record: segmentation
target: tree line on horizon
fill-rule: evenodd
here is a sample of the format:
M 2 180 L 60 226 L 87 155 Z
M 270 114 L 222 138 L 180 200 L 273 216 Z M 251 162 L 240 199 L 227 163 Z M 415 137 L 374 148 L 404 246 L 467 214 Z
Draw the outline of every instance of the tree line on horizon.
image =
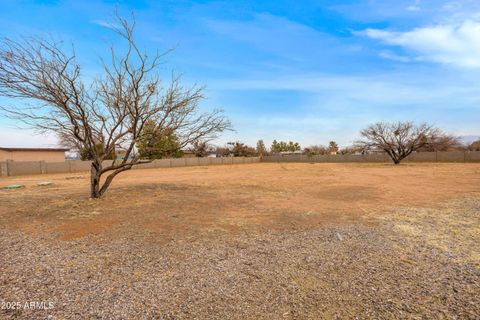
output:
M 265 156 L 279 154 L 304 154 L 310 156 L 336 154 L 364 154 L 374 152 L 386 152 L 392 159 L 394 163 L 398 163 L 413 152 L 425 152 L 461 150 L 480 151 L 480 140 L 467 144 L 462 144 L 458 137 L 448 134 L 433 126 L 425 123 L 417 125 L 412 122 L 377 122 L 360 131 L 361 138 L 351 145 L 342 148 L 333 140 L 326 145 L 312 145 L 302 148 L 299 142 L 274 140 L 268 149 L 262 139 L 258 140 L 255 147 L 239 141 L 229 142 L 222 146 L 216 146 L 205 140 L 197 140 L 188 148 L 184 150 L 179 150 L 179 145 L 175 143 L 176 139 L 174 133 L 165 133 L 148 126 L 149 135 L 145 135 L 146 138 L 139 143 L 138 150 L 141 158 L 150 159 L 175 158 L 183 157 L 187 151 L 197 157 L 205 157 L 209 156 L 224 157 L 234 156 L 239 157 Z
M 312 145 L 302 149 L 299 143 L 291 141 L 286 142 L 274 140 L 268 150 L 262 140 L 258 140 L 256 148 L 240 142 L 230 142 L 224 147 L 218 147 L 210 146 L 206 143 L 201 144 L 201 152 L 195 151 L 196 156 L 206 156 L 211 153 L 217 156 L 265 156 L 279 154 L 304 154 L 309 156 L 335 154 L 365 154 L 375 152 L 384 152 L 389 155 L 393 162 L 397 164 L 414 152 L 457 151 L 480 151 L 480 139 L 468 144 L 462 143 L 458 137 L 447 133 L 436 127 L 426 123 L 418 124 L 408 121 L 400 122 L 377 122 L 360 131 L 360 139 L 356 141 L 350 146 L 340 148 L 336 142 L 332 140 L 326 145 Z

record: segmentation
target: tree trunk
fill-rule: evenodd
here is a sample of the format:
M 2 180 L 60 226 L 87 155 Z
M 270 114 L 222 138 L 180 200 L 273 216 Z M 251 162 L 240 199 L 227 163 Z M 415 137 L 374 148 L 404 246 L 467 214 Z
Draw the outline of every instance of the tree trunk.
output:
M 113 179 L 117 174 L 117 172 L 113 172 L 115 173 L 110 174 L 106 179 L 104 183 L 100 189 L 100 192 L 99 190 L 100 195 L 103 195 L 106 191 L 110 185 L 113 180 Z
M 91 193 L 90 197 L 93 198 L 98 198 L 101 196 L 100 189 L 100 183 L 101 173 L 100 175 L 101 168 L 99 165 L 93 162 L 91 166 Z

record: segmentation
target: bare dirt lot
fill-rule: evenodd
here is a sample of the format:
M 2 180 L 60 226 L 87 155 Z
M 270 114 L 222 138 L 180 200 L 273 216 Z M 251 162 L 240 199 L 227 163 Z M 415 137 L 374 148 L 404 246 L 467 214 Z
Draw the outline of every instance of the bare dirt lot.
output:
M 0 300 L 4 302 L 21 302 L 21 308 L 1 308 L 0 319 L 44 319 L 51 315 L 55 319 L 117 319 L 160 318 L 234 319 L 405 318 L 480 318 L 480 164 L 412 164 L 396 166 L 385 164 L 262 164 L 133 170 L 118 177 L 104 199 L 88 200 L 88 174 L 68 174 L 0 178 L 0 185 L 18 183 L 26 185 L 24 189 L 0 191 Z M 23 304 L 32 301 L 53 303 L 53 309 L 25 308 Z M 39 181 L 52 181 L 55 185 L 43 187 L 35 186 Z

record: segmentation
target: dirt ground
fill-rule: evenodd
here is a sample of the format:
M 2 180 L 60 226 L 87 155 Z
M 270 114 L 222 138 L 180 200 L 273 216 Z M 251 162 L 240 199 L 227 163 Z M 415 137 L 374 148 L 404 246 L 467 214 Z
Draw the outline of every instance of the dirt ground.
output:
M 480 164 L 353 164 L 263 163 L 239 165 L 133 170 L 119 176 L 103 199 L 88 200 L 88 173 L 0 178 L 0 185 L 24 184 L 27 188 L 0 191 L 0 301 L 46 301 L 54 304 L 52 309 L 1 308 L 0 315 L 13 319 L 125 319 L 151 318 L 166 319 L 235 319 L 404 318 L 479 319 L 480 312 Z M 52 186 L 36 186 L 40 181 L 52 181 Z

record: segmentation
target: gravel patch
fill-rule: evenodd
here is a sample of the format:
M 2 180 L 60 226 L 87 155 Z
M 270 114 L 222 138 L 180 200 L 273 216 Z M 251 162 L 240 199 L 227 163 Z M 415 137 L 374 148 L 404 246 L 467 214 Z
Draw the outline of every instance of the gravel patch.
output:
M 192 238 L 178 236 L 168 241 L 160 240 L 158 234 L 129 227 L 71 241 L 59 241 L 47 236 L 40 238 L 9 230 L 0 230 L 0 299 L 4 302 L 20 302 L 21 308 L 0 310 L 0 319 L 324 319 L 480 319 L 480 266 L 475 258 L 478 254 L 478 228 L 479 200 L 472 199 L 437 210 L 405 209 L 398 215 L 386 215 L 376 223 L 356 223 L 320 227 L 308 230 L 272 231 L 245 231 L 234 235 L 221 233 Z M 448 215 L 457 212 L 470 222 L 438 230 L 450 239 L 448 248 L 431 241 L 436 228 L 431 227 L 435 217 Z M 54 308 L 24 308 L 24 302 L 51 302 Z M 468 230 L 469 241 L 463 242 L 452 234 L 464 234 Z M 418 228 L 413 236 L 404 225 L 414 225 Z

